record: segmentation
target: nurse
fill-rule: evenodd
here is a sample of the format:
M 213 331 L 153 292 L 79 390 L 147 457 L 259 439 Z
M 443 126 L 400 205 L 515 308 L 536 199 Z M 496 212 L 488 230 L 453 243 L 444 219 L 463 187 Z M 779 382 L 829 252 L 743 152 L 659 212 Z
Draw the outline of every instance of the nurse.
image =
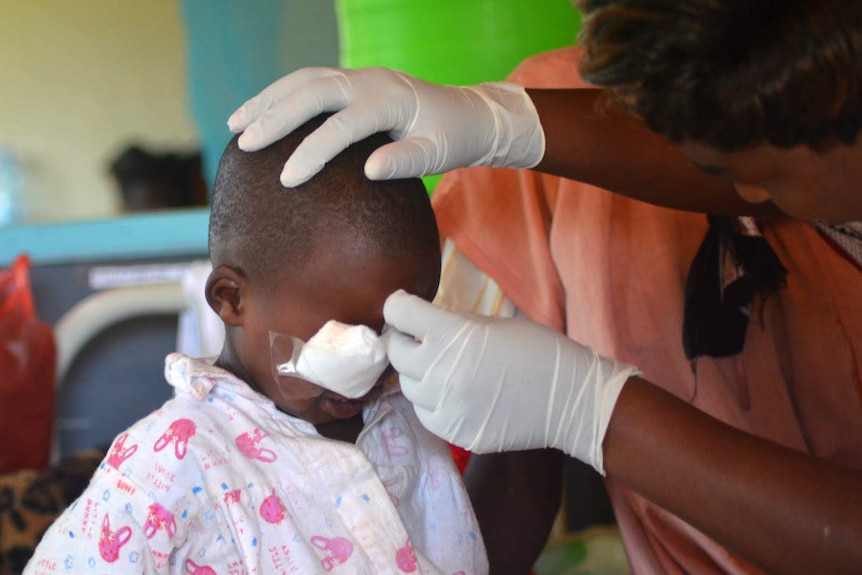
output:
M 324 110 L 339 111 L 287 160 L 281 180 L 289 188 L 306 180 L 345 146 L 376 131 L 387 131 L 398 140 L 369 157 L 365 173 L 372 179 L 425 175 L 473 165 L 527 168 L 582 181 L 658 205 L 715 214 L 762 215 L 785 213 L 802 219 L 850 222 L 862 219 L 862 34 L 862 3 L 846 0 L 771 3 L 724 0 L 583 0 L 585 56 L 580 73 L 604 90 L 529 90 L 505 82 L 463 87 L 433 85 L 390 69 L 302 69 L 281 79 L 238 109 L 228 121 L 244 149 L 258 150 Z M 829 461 L 735 429 L 712 418 L 642 378 L 637 368 L 605 357 L 553 331 L 527 321 L 482 318 L 449 312 L 401 292 L 386 301 L 386 320 L 400 332 L 390 339 L 388 355 L 402 377 L 402 389 L 429 430 L 477 453 L 553 447 L 589 463 L 763 569 L 776 572 L 860 572 L 862 565 L 862 438 L 850 439 L 851 451 Z M 822 381 L 823 386 L 851 387 L 862 406 L 862 386 L 850 376 L 846 381 Z

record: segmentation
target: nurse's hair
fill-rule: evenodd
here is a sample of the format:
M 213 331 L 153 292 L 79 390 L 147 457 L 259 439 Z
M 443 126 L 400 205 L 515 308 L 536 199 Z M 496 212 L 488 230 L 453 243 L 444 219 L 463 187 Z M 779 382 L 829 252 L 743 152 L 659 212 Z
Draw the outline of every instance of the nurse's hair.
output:
M 800 144 L 822 151 L 838 143 L 853 144 L 862 125 L 862 0 L 575 0 L 584 13 L 584 23 L 579 42 L 586 47 L 581 72 L 586 81 L 610 88 L 616 99 L 653 129 L 674 142 L 692 140 L 722 151 L 736 151 L 765 142 L 784 149 Z
M 302 185 L 289 189 L 280 185 L 279 176 L 285 161 L 303 139 L 322 123 L 327 114 L 312 120 L 266 148 L 255 152 L 240 151 L 235 136 L 223 152 L 215 180 L 209 226 L 209 254 L 214 266 L 225 264 L 233 266 L 249 279 L 262 280 L 283 278 L 285 273 L 299 274 L 319 242 L 334 238 L 355 250 L 396 258 L 430 257 L 440 265 L 440 242 L 434 214 L 424 184 L 417 178 L 371 182 L 364 174 L 364 163 L 372 151 L 392 141 L 386 134 L 377 134 L 350 146 L 329 162 L 318 174 Z

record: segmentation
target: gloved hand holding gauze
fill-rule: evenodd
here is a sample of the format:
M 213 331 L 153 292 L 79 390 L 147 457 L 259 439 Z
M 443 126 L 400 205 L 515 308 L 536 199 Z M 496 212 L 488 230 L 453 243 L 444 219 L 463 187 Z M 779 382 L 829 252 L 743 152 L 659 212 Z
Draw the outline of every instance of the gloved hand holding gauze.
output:
M 369 392 L 389 364 L 386 349 L 387 331 L 380 336 L 369 327 L 362 325 L 349 325 L 331 320 L 306 342 L 291 337 L 293 347 L 288 360 L 275 366 L 278 375 L 298 377 L 350 399 L 360 398 Z M 278 338 L 271 337 L 272 345 L 277 345 Z M 274 348 L 273 357 L 279 357 Z
M 522 450 L 553 447 L 581 460 L 604 474 L 602 443 L 617 399 L 626 381 L 640 372 L 636 368 L 606 357 L 545 326 L 523 319 L 508 319 L 451 312 L 400 290 L 389 296 L 384 305 L 384 317 L 393 330 L 388 343 L 389 360 L 400 375 L 401 392 L 413 403 L 418 417 L 427 429 L 450 442 L 476 453 Z

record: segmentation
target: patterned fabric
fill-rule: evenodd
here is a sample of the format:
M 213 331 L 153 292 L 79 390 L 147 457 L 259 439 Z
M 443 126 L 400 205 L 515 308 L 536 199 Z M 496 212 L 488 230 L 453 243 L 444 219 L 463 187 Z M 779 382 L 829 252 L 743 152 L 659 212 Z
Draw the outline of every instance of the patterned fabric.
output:
M 445 443 L 423 430 L 407 400 L 395 390 L 364 410 L 365 425 L 355 445 L 323 438 L 311 424 L 279 412 L 273 403 L 227 372 L 177 353 L 166 358 L 166 378 L 176 389 L 176 397 L 117 437 L 86 491 L 50 528 L 24 573 L 180 573 L 202 575 L 241 573 L 422 573 L 487 573 L 485 549 L 463 485 Z
M 442 263 L 440 284 L 434 303 L 449 310 L 498 317 L 524 317 L 500 288 L 496 281 L 482 271 L 460 251 L 452 241 L 445 240 L 442 252 Z
M 858 222 L 852 222 L 844 224 L 832 224 L 818 221 L 810 222 L 831 244 L 840 253 L 859 268 L 862 269 L 862 223 Z

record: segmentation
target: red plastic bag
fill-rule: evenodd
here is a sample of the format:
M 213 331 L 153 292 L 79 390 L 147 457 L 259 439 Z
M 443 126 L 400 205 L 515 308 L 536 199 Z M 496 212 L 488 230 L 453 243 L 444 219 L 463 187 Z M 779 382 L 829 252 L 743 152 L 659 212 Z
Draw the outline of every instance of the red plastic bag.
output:
M 471 454 L 471 452 L 461 448 L 451 443 L 449 447 L 459 473 L 463 476 L 466 470 Z
M 48 464 L 53 429 L 55 398 L 56 350 L 52 328 L 36 316 L 29 276 L 30 260 L 26 255 L 20 255 L 10 268 L 0 269 L 0 473 L 24 469 L 44 469 Z

